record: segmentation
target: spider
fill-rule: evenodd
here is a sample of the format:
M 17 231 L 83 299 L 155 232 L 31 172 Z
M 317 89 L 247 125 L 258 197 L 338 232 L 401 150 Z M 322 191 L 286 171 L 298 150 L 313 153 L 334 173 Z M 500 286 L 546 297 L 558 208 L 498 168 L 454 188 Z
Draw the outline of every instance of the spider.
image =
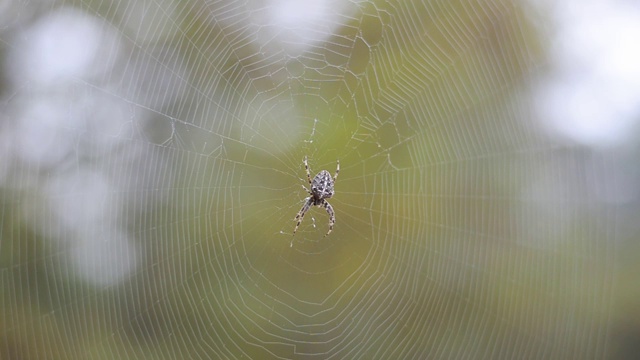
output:
M 312 180 L 308 163 L 307 158 L 305 155 L 304 162 L 307 178 L 310 185 L 310 190 L 306 189 L 310 196 L 306 198 L 303 206 L 296 216 L 294 220 L 298 220 L 293 233 L 294 236 L 306 213 L 310 208 L 312 206 L 324 207 L 329 216 L 329 229 L 325 236 L 329 235 L 332 231 L 335 223 L 335 214 L 333 208 L 325 199 L 331 198 L 334 194 L 334 187 L 340 168 L 339 161 L 337 161 L 337 168 L 333 179 L 327 170 L 321 170 Z

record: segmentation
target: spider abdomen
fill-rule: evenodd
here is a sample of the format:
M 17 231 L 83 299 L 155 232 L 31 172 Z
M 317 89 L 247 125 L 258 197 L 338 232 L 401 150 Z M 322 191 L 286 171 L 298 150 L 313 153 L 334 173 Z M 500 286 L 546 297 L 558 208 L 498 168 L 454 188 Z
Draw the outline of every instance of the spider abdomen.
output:
M 334 190 L 334 183 L 332 178 L 329 172 L 325 170 L 322 170 L 315 176 L 312 182 L 311 191 L 314 198 L 318 200 L 332 197 Z

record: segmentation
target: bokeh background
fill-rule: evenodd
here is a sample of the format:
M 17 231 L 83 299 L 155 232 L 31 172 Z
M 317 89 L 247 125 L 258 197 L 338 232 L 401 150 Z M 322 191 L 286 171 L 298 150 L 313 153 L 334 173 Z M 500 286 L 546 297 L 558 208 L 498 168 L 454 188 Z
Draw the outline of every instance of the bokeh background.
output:
M 0 1 L 0 359 L 232 359 L 632 359 L 640 352 L 639 220 L 640 200 L 640 5 L 634 1 L 563 0 L 405 1 L 272 0 Z M 306 198 L 305 155 L 313 173 L 341 166 L 332 203 L 337 220 L 333 233 L 326 238 L 328 218 L 323 209 L 311 209 L 294 238 L 294 218 Z

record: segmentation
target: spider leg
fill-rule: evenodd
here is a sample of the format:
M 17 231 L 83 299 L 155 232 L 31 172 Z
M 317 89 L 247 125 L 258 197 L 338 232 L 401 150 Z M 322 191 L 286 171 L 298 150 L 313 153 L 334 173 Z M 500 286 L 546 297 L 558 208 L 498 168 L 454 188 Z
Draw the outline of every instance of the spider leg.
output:
M 293 232 L 293 236 L 294 236 L 306 213 L 309 209 L 313 202 L 312 198 L 310 197 L 309 197 L 305 199 L 305 203 L 301 209 L 296 216 L 294 220 L 298 220 Z
M 307 156 L 305 156 L 304 160 L 305 170 L 306 168 L 306 173 L 309 184 L 313 184 L 312 183 L 310 172 L 310 169 L 308 165 L 308 163 Z
M 322 205 L 325 209 L 327 212 L 329 216 L 329 229 L 327 233 L 326 232 L 325 237 L 331 233 L 333 229 L 333 227 L 335 223 L 335 214 L 333 208 L 327 201 L 323 199 L 322 201 Z
M 337 161 L 337 168 L 335 174 L 333 178 L 333 182 L 335 183 L 339 173 L 340 169 L 340 163 L 338 159 Z

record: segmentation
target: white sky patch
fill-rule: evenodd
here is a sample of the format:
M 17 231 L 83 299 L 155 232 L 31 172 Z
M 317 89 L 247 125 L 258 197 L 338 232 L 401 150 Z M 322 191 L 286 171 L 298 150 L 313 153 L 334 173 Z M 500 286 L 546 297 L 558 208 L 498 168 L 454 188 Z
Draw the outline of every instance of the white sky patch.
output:
M 554 43 L 551 48 L 552 78 L 540 88 L 539 99 L 539 108 L 544 123 L 550 131 L 572 141 L 591 146 L 610 146 L 622 143 L 631 139 L 640 119 L 640 4 L 632 1 L 588 1 L 567 0 L 553 6 L 552 15 L 557 21 Z
M 89 282 L 101 286 L 109 286 L 114 285 L 124 280 L 137 270 L 137 265 L 139 264 L 138 251 L 128 235 L 125 231 L 118 231 L 99 234 L 90 241 L 84 241 L 77 244 L 72 248 L 71 253 L 74 267 L 78 276 Z
M 293 56 L 298 55 L 317 43 L 324 41 L 333 34 L 338 27 L 342 26 L 347 14 L 349 2 L 330 0 L 310 0 L 306 1 L 292 0 L 270 0 L 264 10 L 255 11 L 258 25 L 266 25 L 265 32 L 258 32 L 262 42 L 266 44 L 277 39 L 278 46 L 285 49 Z
M 13 155 L 27 162 L 45 167 L 55 166 L 72 152 L 77 150 L 77 138 L 79 133 L 92 131 L 107 135 L 116 135 L 128 119 L 124 103 L 113 100 L 109 93 L 114 91 L 85 91 L 93 85 L 99 83 L 98 76 L 112 70 L 120 55 L 121 42 L 115 31 L 98 19 L 74 8 L 62 8 L 46 16 L 42 17 L 16 35 L 18 46 L 11 48 L 7 58 L 7 73 L 17 91 L 11 100 L 9 109 L 13 111 L 11 115 L 14 133 L 4 132 L 13 146 Z
M 275 25 L 279 25 L 286 29 L 301 29 L 309 32 L 311 25 L 325 20 L 328 16 L 327 1 L 323 0 L 297 1 L 298 0 L 277 0 L 273 2 L 273 6 L 269 7 L 269 15 Z
M 56 224 L 65 236 L 57 239 L 61 248 L 70 249 L 68 260 L 84 280 L 102 286 L 111 285 L 121 280 L 136 269 L 138 264 L 137 252 L 132 240 L 127 233 L 114 224 L 118 222 L 117 211 L 122 202 L 116 195 L 118 190 L 100 171 L 81 170 L 77 173 L 60 174 L 50 182 L 47 188 L 50 208 L 54 210 Z
M 10 54 L 8 63 L 9 69 L 8 73 L 15 84 L 22 84 L 27 81 L 36 85 L 58 85 L 58 81 L 71 78 L 84 77 L 109 69 L 111 64 L 104 60 L 108 58 L 103 55 L 110 54 L 110 58 L 116 58 L 114 54 L 115 36 L 94 18 L 79 10 L 71 8 L 64 8 L 40 19 L 19 36 L 24 40 L 19 42 L 21 46 L 17 48 Z

